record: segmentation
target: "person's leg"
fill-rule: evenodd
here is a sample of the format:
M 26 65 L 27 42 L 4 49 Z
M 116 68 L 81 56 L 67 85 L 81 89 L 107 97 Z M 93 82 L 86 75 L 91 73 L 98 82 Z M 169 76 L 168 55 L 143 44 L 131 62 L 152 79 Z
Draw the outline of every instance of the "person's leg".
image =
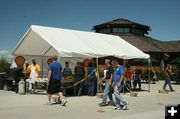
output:
M 130 91 L 132 89 L 131 84 L 131 79 L 128 79 L 127 86 L 128 84 L 127 88 L 128 87 Z
M 92 79 L 92 81 L 91 86 L 92 84 L 91 89 L 92 89 L 91 92 L 91 96 L 94 96 L 95 94 L 95 79 Z
M 107 79 L 104 91 L 103 100 L 101 101 L 106 103 L 107 99 L 108 94 L 109 96 L 109 81 Z
M 92 94 L 92 82 L 89 78 L 88 80 L 88 95 L 91 96 Z
M 118 97 L 119 93 L 118 87 L 116 86 L 114 87 L 114 91 L 115 103 L 115 108 L 113 109 L 120 109 L 120 101 Z
M 173 90 L 173 89 L 171 85 L 171 81 L 169 76 L 167 79 L 167 84 L 169 87 L 172 92 Z
M 74 96 L 76 96 L 77 90 L 77 86 L 75 86 L 74 89 Z
M 137 79 L 134 79 L 134 89 L 136 89 L 137 83 Z
M 51 102 L 51 99 L 52 95 L 50 94 L 48 94 L 48 102 Z
M 82 83 L 80 83 L 78 89 L 78 96 L 80 96 L 82 91 L 83 86 Z
M 138 82 L 139 88 L 141 91 L 141 79 L 139 77 Z
M 121 87 L 116 89 L 116 93 L 117 91 L 116 95 L 119 100 L 123 106 L 127 105 L 127 101 L 123 98 L 123 94 L 122 91 L 123 87 L 121 85 Z
M 109 94 L 108 94 L 110 101 L 114 102 L 113 101 L 112 94 L 112 89 L 110 85 L 109 88 Z
M 168 81 L 167 82 L 167 77 L 165 77 L 164 82 L 163 90 L 166 90 L 167 83 Z
M 62 92 L 59 92 L 58 95 L 62 101 L 63 98 L 64 100 L 64 96 Z
M 47 92 L 48 94 L 48 100 L 47 104 L 49 104 L 50 106 L 51 102 L 52 92 L 52 81 L 50 80 L 48 84 Z
M 109 85 L 108 80 L 106 80 L 105 85 L 104 94 L 102 100 L 102 102 L 98 105 L 103 106 L 107 106 L 107 97 L 109 93 Z
M 62 92 L 59 92 L 58 95 L 60 97 L 61 105 L 64 106 L 65 106 L 68 101 L 66 100 L 65 99 L 65 98 Z
M 67 101 L 66 102 L 65 98 L 63 94 L 63 91 L 61 87 L 61 81 L 59 81 L 59 85 L 57 85 L 58 96 L 60 97 L 61 105 L 64 106 L 66 105 Z M 58 82 L 57 81 L 57 83 L 58 83 Z

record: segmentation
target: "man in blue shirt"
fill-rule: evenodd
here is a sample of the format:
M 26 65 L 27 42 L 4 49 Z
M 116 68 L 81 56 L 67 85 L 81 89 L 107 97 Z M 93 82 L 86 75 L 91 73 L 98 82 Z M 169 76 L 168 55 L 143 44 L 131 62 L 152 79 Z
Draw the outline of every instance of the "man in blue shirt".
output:
M 114 68 L 115 68 L 114 75 L 114 79 L 113 77 L 114 81 L 113 80 L 114 84 L 114 93 L 116 106 L 112 108 L 115 110 L 117 109 L 121 110 L 120 109 L 126 110 L 127 108 L 128 102 L 124 100 L 126 99 L 123 98 L 123 94 L 122 91 L 123 93 L 124 78 L 123 80 L 124 76 L 124 70 L 123 66 L 120 66 L 118 62 L 119 61 L 114 60 L 112 63 Z
M 48 104 L 51 104 L 51 99 L 52 95 L 57 93 L 59 97 L 60 98 L 62 103 L 61 102 L 62 107 L 63 105 L 64 107 L 67 102 L 64 98 L 61 88 L 61 75 L 62 67 L 61 65 L 57 60 L 58 57 L 56 56 L 54 56 L 52 57 L 53 61 L 49 66 L 48 73 L 48 91 L 47 89 L 48 97 Z

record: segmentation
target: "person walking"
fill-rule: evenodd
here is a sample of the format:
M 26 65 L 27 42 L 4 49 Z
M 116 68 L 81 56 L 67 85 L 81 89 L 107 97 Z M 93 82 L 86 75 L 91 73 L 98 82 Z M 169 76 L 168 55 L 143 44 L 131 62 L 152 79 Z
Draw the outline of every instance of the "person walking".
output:
M 108 104 L 107 103 L 107 99 L 109 96 L 109 101 L 110 99 L 109 104 L 109 105 L 113 105 L 114 104 L 112 96 L 112 92 L 111 85 L 112 83 L 114 70 L 110 63 L 110 60 L 108 59 L 106 59 L 105 62 L 106 67 L 105 72 L 106 70 L 105 75 L 101 81 L 100 83 L 104 81 L 105 81 L 105 86 L 104 93 L 102 101 L 99 105 L 100 106 L 107 106 Z
M 114 85 L 114 89 L 115 103 L 115 107 L 114 105 L 113 110 L 119 110 L 121 109 L 126 110 L 127 108 L 128 103 L 123 97 L 123 92 L 124 78 L 123 80 L 124 76 L 124 70 L 123 66 L 119 65 L 118 61 L 114 60 L 112 63 L 115 69 L 114 74 L 114 79 L 113 81 Z
M 51 102 L 51 98 L 53 94 L 57 94 L 59 96 L 61 103 L 62 106 L 65 106 L 67 102 L 64 97 L 62 92 L 61 85 L 61 77 L 62 79 L 61 75 L 62 67 L 61 65 L 57 60 L 58 57 L 56 56 L 54 56 L 52 57 L 53 61 L 49 66 L 48 73 L 48 84 L 47 82 L 48 86 L 47 92 L 48 94 L 48 103 L 49 105 L 53 104 Z
M 171 83 L 170 74 L 172 73 L 172 69 L 171 65 L 168 64 L 166 68 L 165 69 L 164 74 L 165 72 L 165 82 L 163 88 L 163 90 L 166 90 L 166 86 L 168 85 L 171 91 L 172 92 L 176 91 L 172 88 Z

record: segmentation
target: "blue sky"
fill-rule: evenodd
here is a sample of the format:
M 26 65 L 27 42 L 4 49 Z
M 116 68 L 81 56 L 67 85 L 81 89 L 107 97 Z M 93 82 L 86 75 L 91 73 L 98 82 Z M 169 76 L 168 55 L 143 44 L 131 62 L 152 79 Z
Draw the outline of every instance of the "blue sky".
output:
M 152 32 L 151 30 L 149 36 L 161 40 L 180 40 L 180 12 L 180 0 L 0 0 L 0 50 L 7 50 L 11 52 L 27 30 L 32 24 L 71 29 L 87 31 L 91 31 L 93 26 L 102 23 L 115 19 L 120 18 L 125 18 L 133 21 L 151 26 Z

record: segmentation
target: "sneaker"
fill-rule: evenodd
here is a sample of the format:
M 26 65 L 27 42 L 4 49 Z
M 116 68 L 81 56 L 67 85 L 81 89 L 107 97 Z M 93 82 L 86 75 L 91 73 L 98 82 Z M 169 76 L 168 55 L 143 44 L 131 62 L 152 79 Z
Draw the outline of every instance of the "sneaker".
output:
M 123 110 L 127 110 L 128 100 L 126 103 L 122 108 Z
M 53 104 L 49 101 L 48 100 L 47 105 L 51 105 Z
M 66 106 L 66 103 L 69 101 L 65 100 L 62 100 L 61 103 L 62 106 Z
M 110 106 L 114 106 L 114 102 L 113 101 L 109 101 L 108 104 Z
M 121 110 L 121 107 L 117 107 L 116 106 L 112 107 L 112 110 Z
M 104 102 L 102 102 L 98 104 L 100 105 L 98 106 L 106 106 L 109 105 Z
M 171 90 L 171 92 L 175 92 L 175 90 Z
M 125 105 L 121 108 L 124 110 L 127 110 L 127 105 Z

